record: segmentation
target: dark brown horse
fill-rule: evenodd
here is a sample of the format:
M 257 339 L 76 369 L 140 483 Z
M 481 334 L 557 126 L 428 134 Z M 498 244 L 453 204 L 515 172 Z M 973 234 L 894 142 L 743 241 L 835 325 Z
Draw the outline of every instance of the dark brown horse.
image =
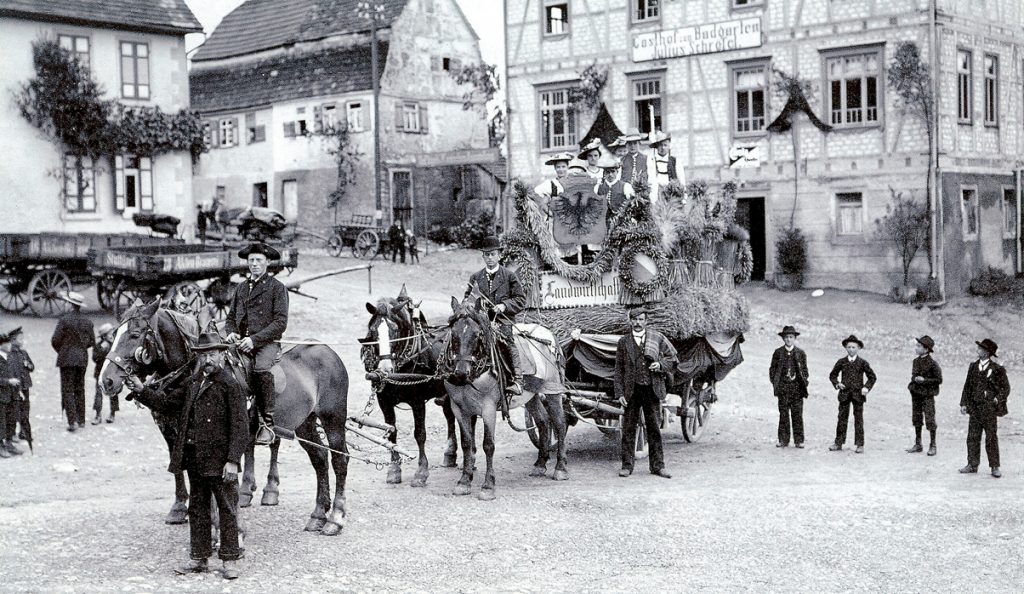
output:
M 443 467 L 455 467 L 457 463 L 457 441 L 455 429 L 455 417 L 445 393 L 443 379 L 426 379 L 436 375 L 437 363 L 448 328 L 428 328 L 425 319 L 418 308 L 408 296 L 404 285 L 398 299 L 382 298 L 376 304 L 366 303 L 366 309 L 371 315 L 361 353 L 366 370 L 370 372 L 413 374 L 427 376 L 422 380 L 400 383 L 384 379 L 376 383 L 378 403 L 386 423 L 395 426 L 397 404 L 407 404 L 413 413 L 415 438 L 419 449 L 418 467 L 411 483 L 413 487 L 425 487 L 429 474 L 429 466 L 426 451 L 426 406 L 430 399 L 441 402 L 447 425 L 447 443 L 443 461 Z M 388 484 L 402 483 L 400 456 L 393 452 L 387 479 Z M 397 431 L 393 431 L 390 436 L 392 443 L 397 443 Z
M 314 444 L 324 445 L 319 435 L 322 428 L 332 451 L 330 461 L 336 480 L 335 497 L 331 500 L 328 467 L 328 453 L 323 449 L 300 441 L 316 471 L 317 483 L 316 505 L 304 529 L 334 536 L 342 530 L 346 514 L 345 495 L 348 461 L 346 439 L 348 376 L 343 363 L 333 350 L 324 345 L 302 345 L 285 352 L 280 365 L 285 377 L 284 390 L 277 397 L 276 426 L 295 431 L 295 435 Z M 105 394 L 117 393 L 122 390 L 124 377 L 129 373 L 144 377 L 154 374 L 159 378 L 188 377 L 193 364 L 191 350 L 198 325 L 192 318 L 159 307 L 159 301 L 146 305 L 137 304 L 125 313 L 101 373 L 100 382 Z M 279 439 L 272 448 L 272 461 L 264 496 L 264 504 L 276 504 L 278 483 L 276 456 Z M 255 487 L 253 475 L 253 445 L 249 444 L 239 501 L 244 493 L 251 494 Z M 187 494 L 183 477 L 176 476 L 176 500 L 171 512 L 184 511 Z M 153 413 L 168 443 L 172 446 L 174 437 L 164 429 L 176 426 L 176 418 L 159 418 Z M 175 379 L 163 388 L 174 389 Z
M 477 417 L 484 422 L 483 448 L 486 458 L 486 472 L 483 486 L 477 497 L 483 500 L 494 500 L 495 480 L 493 469 L 494 437 L 497 410 L 503 390 L 494 372 L 496 361 L 495 342 L 498 338 L 486 311 L 479 299 L 460 304 L 454 296 L 451 302 L 453 313 L 449 320 L 450 336 L 446 350 L 442 355 L 442 366 L 448 370 L 445 386 L 460 426 L 463 452 L 463 473 L 454 490 L 455 495 L 470 494 L 475 469 L 474 436 Z M 534 368 L 526 380 L 522 398 L 536 425 L 537 436 L 553 435 L 557 446 L 555 451 L 556 463 L 553 479 L 568 480 L 565 436 L 567 424 L 562 401 L 563 388 L 557 342 L 550 331 L 540 326 L 530 325 L 525 348 L 520 350 L 523 364 L 532 364 Z M 545 476 L 552 444 L 546 439 L 538 439 L 538 456 L 530 476 Z

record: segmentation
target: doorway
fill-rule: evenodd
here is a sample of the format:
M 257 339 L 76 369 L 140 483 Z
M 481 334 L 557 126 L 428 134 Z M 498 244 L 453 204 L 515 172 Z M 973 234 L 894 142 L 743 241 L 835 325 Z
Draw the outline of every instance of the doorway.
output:
M 750 280 L 761 281 L 765 280 L 766 264 L 766 238 L 765 201 L 764 197 L 744 197 L 737 200 L 736 223 L 748 231 L 750 235 L 750 241 L 753 257 L 753 269 Z
M 252 206 L 259 207 L 268 208 L 268 191 L 266 182 L 253 184 L 253 197 Z
M 282 209 L 284 217 L 290 221 L 297 219 L 298 208 L 297 180 L 284 180 L 282 184 Z

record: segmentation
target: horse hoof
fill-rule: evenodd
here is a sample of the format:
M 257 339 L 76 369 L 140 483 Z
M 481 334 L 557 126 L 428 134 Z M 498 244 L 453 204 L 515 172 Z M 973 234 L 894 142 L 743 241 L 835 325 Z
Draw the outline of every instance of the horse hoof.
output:
M 411 481 L 411 486 L 415 488 L 421 488 L 426 487 L 427 481 L 427 477 L 421 477 L 417 476 Z
M 562 470 L 556 470 L 552 476 L 553 480 L 560 481 L 564 481 L 569 480 L 569 476 L 567 471 Z
M 335 536 L 341 533 L 343 527 L 333 522 L 326 522 L 320 531 L 320 534 L 326 536 Z
M 463 496 L 471 494 L 471 486 L 468 484 L 464 484 L 458 483 L 453 491 L 453 495 L 459 496 Z
M 240 492 L 239 496 L 238 505 L 241 508 L 247 508 L 251 506 L 253 497 L 251 493 L 247 492 Z
M 535 477 L 542 477 L 546 475 L 546 467 L 533 466 L 528 476 Z
M 457 455 L 445 455 L 443 460 L 442 467 L 450 468 L 454 468 L 458 466 L 457 461 Z
M 478 494 L 478 499 L 484 501 L 493 501 L 496 497 L 494 489 L 485 489 L 487 488 L 481 490 Z
M 396 472 L 389 472 L 387 476 L 386 483 L 389 484 L 401 484 L 402 480 L 401 473 L 400 471 Z
M 187 512 L 181 512 L 171 511 L 165 519 L 165 524 L 172 525 L 179 525 L 187 523 Z
M 324 528 L 326 521 L 321 518 L 310 518 L 305 527 L 304 530 L 308 532 L 320 532 Z
M 277 492 L 264 491 L 261 500 L 261 506 L 274 506 L 278 505 L 279 495 Z

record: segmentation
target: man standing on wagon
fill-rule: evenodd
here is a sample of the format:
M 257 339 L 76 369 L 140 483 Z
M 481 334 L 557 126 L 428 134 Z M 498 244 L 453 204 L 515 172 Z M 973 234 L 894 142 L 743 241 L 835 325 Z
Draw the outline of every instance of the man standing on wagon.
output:
M 253 390 L 261 422 L 255 441 L 256 445 L 270 445 L 274 440 L 274 411 L 275 383 L 272 371 L 281 360 L 281 348 L 278 342 L 286 330 L 288 319 L 288 292 L 284 285 L 267 271 L 269 260 L 280 260 L 281 254 L 272 247 L 262 243 L 254 243 L 238 252 L 239 257 L 247 261 L 250 274 L 248 278 L 236 287 L 226 321 L 227 341 L 238 345 L 238 349 L 253 358 Z

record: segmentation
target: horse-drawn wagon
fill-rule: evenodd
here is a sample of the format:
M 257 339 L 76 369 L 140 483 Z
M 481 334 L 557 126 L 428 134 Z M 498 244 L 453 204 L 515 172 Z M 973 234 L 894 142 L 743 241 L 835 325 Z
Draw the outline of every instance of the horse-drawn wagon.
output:
M 345 247 L 350 247 L 353 256 L 360 259 L 373 259 L 376 255 L 386 252 L 390 246 L 390 240 L 386 229 L 379 225 L 373 215 L 361 214 L 353 214 L 349 223 L 334 226 L 332 234 L 328 239 L 327 248 L 328 253 L 334 257 L 339 257 L 343 251 Z

